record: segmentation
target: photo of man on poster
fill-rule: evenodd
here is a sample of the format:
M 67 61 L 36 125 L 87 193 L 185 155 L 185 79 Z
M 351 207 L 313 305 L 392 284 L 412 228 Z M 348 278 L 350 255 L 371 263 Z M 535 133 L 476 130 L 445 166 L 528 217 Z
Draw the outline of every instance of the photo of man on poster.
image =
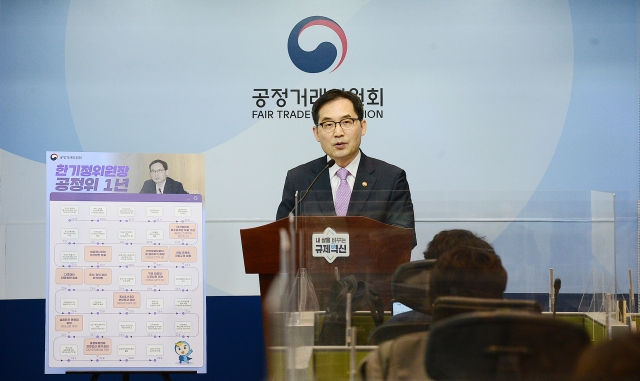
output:
M 168 164 L 165 161 L 157 159 L 150 163 L 149 168 L 151 179 L 146 181 L 139 193 L 151 194 L 155 193 L 160 194 L 187 194 L 181 182 L 174 180 L 168 176 L 169 172 Z

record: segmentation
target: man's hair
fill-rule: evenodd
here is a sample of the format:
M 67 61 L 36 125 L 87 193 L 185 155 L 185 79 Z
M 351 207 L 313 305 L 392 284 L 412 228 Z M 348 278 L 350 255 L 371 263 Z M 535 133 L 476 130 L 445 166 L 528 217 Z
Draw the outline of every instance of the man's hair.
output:
M 434 301 L 441 296 L 457 296 L 487 298 L 502 298 L 507 285 L 507 274 L 500 259 L 488 242 L 489 248 L 474 246 L 458 246 L 443 254 L 437 261 L 431 273 L 429 293 L 430 300 Z
M 490 244 L 484 240 L 484 237 L 480 237 L 468 230 L 460 229 L 453 229 L 451 230 L 444 230 L 436 234 L 427 246 L 427 247 L 423 254 L 425 259 L 438 259 L 441 255 L 455 247 L 460 245 L 473 246 L 493 250 Z
M 149 164 L 149 169 L 151 169 L 151 166 L 154 164 L 159 163 L 163 166 L 164 170 L 168 170 L 168 165 L 165 161 L 158 159 L 157 159 L 153 161 Z
M 332 89 L 327 91 L 317 99 L 314 103 L 312 107 L 312 117 L 315 125 L 317 125 L 319 121 L 319 111 L 321 107 L 328 103 L 337 99 L 345 99 L 350 100 L 352 104 L 358 120 L 362 120 L 364 115 L 364 110 L 363 105 L 359 97 L 354 93 L 350 91 L 346 91 L 338 89 Z
M 640 373 L 640 333 L 627 333 L 614 336 L 611 340 L 592 346 L 584 351 L 577 362 L 576 369 L 572 380 L 577 381 L 604 381 L 608 380 L 625 381 L 637 380 Z

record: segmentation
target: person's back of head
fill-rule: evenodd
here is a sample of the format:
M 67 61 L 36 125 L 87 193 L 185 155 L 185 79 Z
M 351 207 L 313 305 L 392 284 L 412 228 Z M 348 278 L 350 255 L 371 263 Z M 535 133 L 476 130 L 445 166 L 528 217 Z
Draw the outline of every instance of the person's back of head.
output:
M 394 295 L 394 299 L 405 304 L 415 310 L 427 315 L 431 314 L 431 307 L 433 300 L 428 297 L 429 283 L 431 268 L 425 266 L 423 270 L 412 272 L 410 276 L 407 276 L 408 272 L 401 272 L 399 277 L 394 276 L 394 282 L 398 283 L 395 289 L 405 293 L 400 293 Z M 473 246 L 481 248 L 492 249 L 491 245 L 482 238 L 468 230 L 460 229 L 451 229 L 438 232 L 429 243 L 424 253 L 425 261 L 421 261 L 424 263 L 429 260 L 436 260 L 444 253 L 458 246 Z M 393 319 L 392 317 L 393 322 L 401 318 Z M 418 262 L 411 262 L 415 264 Z
M 608 380 L 623 381 L 640 380 L 640 333 L 630 333 L 614 337 L 612 340 L 595 345 L 588 349 L 583 353 L 578 361 L 573 379 L 575 381 L 603 381 Z
M 467 231 L 470 235 L 461 233 L 470 238 L 466 244 L 455 245 L 440 255 L 431 271 L 429 282 L 429 301 L 433 302 L 439 296 L 460 296 L 490 298 L 502 298 L 507 282 L 507 274 L 499 258 L 489 243 Z M 400 336 L 381 345 L 378 349 L 367 356 L 360 365 L 360 373 L 363 380 L 392 380 L 411 375 L 411 379 L 422 380 L 430 379 L 426 373 L 425 360 L 426 343 L 428 339 L 428 333 L 424 331 Z M 447 231 L 443 232 L 442 238 L 451 234 Z
M 500 258 L 495 252 L 491 245 L 481 239 L 476 240 L 483 241 L 470 245 L 458 246 L 440 256 L 432 271 L 430 279 L 429 295 L 432 302 L 441 296 L 459 296 L 483 298 L 502 298 L 507 285 L 507 274 L 501 262 Z
M 443 254 L 457 246 L 473 246 L 488 249 L 492 249 L 491 245 L 482 238 L 468 230 L 460 229 L 453 229 L 449 230 L 444 230 L 436 234 L 430 242 L 423 254 L 425 259 L 438 259 Z

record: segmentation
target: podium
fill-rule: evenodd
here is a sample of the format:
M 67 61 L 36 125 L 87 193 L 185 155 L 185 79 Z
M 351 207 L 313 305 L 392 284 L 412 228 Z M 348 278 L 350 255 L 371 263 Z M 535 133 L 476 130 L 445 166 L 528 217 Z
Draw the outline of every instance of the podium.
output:
M 353 274 L 357 279 L 371 283 L 376 291 L 381 295 L 386 311 L 391 309 L 391 298 L 390 283 L 393 272 L 400 264 L 410 261 L 413 244 L 413 229 L 391 226 L 366 217 L 354 216 L 302 216 L 293 218 L 296 233 L 294 241 L 296 246 L 294 262 L 294 269 L 306 268 L 314 286 L 321 310 L 326 309 L 328 295 L 335 278 L 336 267 L 341 278 Z M 260 289 L 263 306 L 271 283 L 280 270 L 280 229 L 290 232 L 290 223 L 288 217 L 269 224 L 249 229 L 240 229 L 246 274 L 259 274 Z M 338 257 L 331 263 L 324 257 L 313 257 L 314 245 L 313 234 L 323 233 L 329 227 L 339 234 L 349 233 L 350 253 L 348 257 Z

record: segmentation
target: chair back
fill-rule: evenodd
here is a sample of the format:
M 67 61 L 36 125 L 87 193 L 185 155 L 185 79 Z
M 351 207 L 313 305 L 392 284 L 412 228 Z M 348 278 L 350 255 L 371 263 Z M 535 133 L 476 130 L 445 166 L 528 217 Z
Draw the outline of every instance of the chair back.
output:
M 392 278 L 391 288 L 392 298 L 396 301 L 400 302 L 416 311 L 429 315 L 431 314 L 431 303 L 428 298 L 429 284 L 429 275 L 437 260 L 433 259 L 431 260 L 421 260 L 404 263 L 398 266 Z
M 436 298 L 433 309 L 433 322 L 435 322 L 464 313 L 485 311 L 508 310 L 516 310 L 537 313 L 541 313 L 541 308 L 538 302 L 531 300 L 488 299 L 484 298 L 449 296 Z
M 368 345 L 380 345 L 382 342 L 390 340 L 402 335 L 418 332 L 427 331 L 432 323 L 429 322 L 400 322 L 396 323 L 389 323 L 376 327 L 371 333 L 368 340 Z
M 590 345 L 590 340 L 585 330 L 577 325 L 536 314 L 512 311 L 494 311 L 462 314 L 433 324 L 428 338 L 425 363 L 427 372 L 431 378 L 439 380 L 483 380 L 515 381 L 542 380 L 546 381 L 570 379 L 581 352 Z

